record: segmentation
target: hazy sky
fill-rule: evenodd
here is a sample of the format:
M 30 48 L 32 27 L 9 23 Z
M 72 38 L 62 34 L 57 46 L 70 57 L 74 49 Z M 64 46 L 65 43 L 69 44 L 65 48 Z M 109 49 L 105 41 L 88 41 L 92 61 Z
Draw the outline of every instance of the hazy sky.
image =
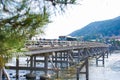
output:
M 47 26 L 45 29 L 45 35 L 41 37 L 53 39 L 54 38 L 58 38 L 58 36 L 65 35 L 67 35 L 74 31 L 83 27 L 91 22 L 102 20 L 109 19 L 119 16 L 120 16 L 120 0 L 82 0 L 80 1 L 81 5 L 74 5 L 71 7 L 69 6 L 64 14 L 65 15 L 58 15 L 52 18 L 53 22 L 48 25 Z

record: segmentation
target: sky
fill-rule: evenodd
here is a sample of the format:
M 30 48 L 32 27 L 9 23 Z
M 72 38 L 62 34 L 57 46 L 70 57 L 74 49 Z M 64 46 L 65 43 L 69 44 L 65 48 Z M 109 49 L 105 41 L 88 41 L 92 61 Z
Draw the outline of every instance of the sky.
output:
M 40 37 L 43 37 L 41 38 L 51 39 L 55 39 L 59 37 L 59 36 L 63 36 L 67 35 L 76 30 L 79 29 L 83 28 L 85 26 L 90 23 L 95 21 L 99 21 L 103 20 L 110 19 L 120 16 L 120 0 L 78 0 L 80 4 L 70 6 L 69 5 L 66 9 L 65 13 L 63 15 L 61 14 L 55 15 L 51 18 L 52 22 L 53 23 L 49 23 L 46 27 L 44 31 L 46 33 Z

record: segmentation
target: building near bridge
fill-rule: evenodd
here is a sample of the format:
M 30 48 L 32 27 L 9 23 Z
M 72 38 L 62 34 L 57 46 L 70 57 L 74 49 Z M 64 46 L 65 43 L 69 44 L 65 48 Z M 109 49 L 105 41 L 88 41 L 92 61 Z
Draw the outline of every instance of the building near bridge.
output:
M 68 36 L 59 36 L 59 40 L 62 41 L 77 41 L 77 38 L 76 37 Z

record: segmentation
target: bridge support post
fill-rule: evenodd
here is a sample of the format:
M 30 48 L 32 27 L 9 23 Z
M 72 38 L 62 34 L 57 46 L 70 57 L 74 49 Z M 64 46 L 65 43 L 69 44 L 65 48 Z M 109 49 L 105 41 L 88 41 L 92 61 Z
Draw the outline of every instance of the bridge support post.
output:
M 86 64 L 85 68 L 86 66 L 86 80 L 89 80 L 89 62 L 87 57 Z
M 31 72 L 26 74 L 26 79 L 35 80 L 36 78 L 36 77 L 33 73 L 33 69 L 29 71 Z M 30 56 L 30 68 L 34 67 L 33 66 L 33 62 L 36 62 L 34 61 L 35 57 L 34 56 Z
M 87 57 L 86 59 L 82 65 L 77 67 L 76 80 L 79 80 L 79 74 L 85 74 L 86 76 L 86 80 L 89 80 L 89 62 Z M 84 66 L 85 68 L 85 72 L 81 72 L 81 71 L 83 68 Z
M 19 56 L 17 56 L 16 59 L 16 79 L 20 78 L 19 77 Z
M 45 74 L 40 76 L 40 80 L 46 80 L 50 79 L 50 76 L 48 74 L 48 67 L 49 59 L 48 61 L 49 57 L 49 54 L 45 54 L 44 57 L 44 67 L 45 71 L 44 72 Z
M 105 60 L 105 53 L 103 51 L 102 58 L 102 64 L 104 68 Z
M 55 52 L 55 67 L 57 67 L 57 52 Z
M 33 65 L 33 56 L 30 56 L 30 66 L 32 69 Z M 30 74 L 32 74 L 33 70 L 30 70 Z
M 77 61 L 78 65 L 80 61 L 80 50 L 78 50 L 78 54 L 77 57 L 78 55 Z
M 108 58 L 109 53 L 108 49 L 105 53 L 106 58 Z
M 36 67 L 36 56 L 34 56 L 34 67 Z
M 60 77 L 59 76 L 59 70 L 57 70 L 58 68 L 57 63 L 58 65 L 58 61 L 57 56 L 58 58 L 57 52 L 55 52 L 55 62 L 56 74 L 56 78 Z
M 62 63 L 63 60 L 63 56 L 61 51 L 60 54 L 60 62 L 61 60 L 60 65 L 61 70 L 63 67 L 63 61 Z
M 68 56 L 69 52 L 67 50 L 66 55 L 66 59 L 67 57 L 66 61 L 67 59 L 66 67 L 68 70 L 69 64 L 69 54 Z
M 44 58 L 46 59 L 44 59 L 45 61 L 44 65 L 45 71 L 45 75 L 48 75 L 48 54 L 46 54 Z
M 96 66 L 98 66 L 98 62 L 101 61 L 102 61 L 102 65 L 104 66 L 105 61 L 104 63 L 105 59 L 105 53 L 103 52 L 102 54 L 97 57 L 96 55 Z M 100 60 L 100 58 L 101 58 L 101 59 Z

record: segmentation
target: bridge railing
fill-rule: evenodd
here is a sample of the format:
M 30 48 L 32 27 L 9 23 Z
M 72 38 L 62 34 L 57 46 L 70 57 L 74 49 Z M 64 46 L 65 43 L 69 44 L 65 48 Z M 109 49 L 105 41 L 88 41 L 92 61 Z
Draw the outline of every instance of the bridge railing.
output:
M 107 45 L 103 43 L 93 42 L 87 42 L 73 41 L 65 41 L 51 40 L 30 40 L 26 41 L 25 47 L 29 48 L 32 47 L 46 48 L 47 46 L 47 48 L 52 47 L 62 47 L 71 46 L 75 46 L 88 47 L 93 47 L 91 46 L 96 47 L 94 46 L 98 47 L 103 46 L 101 47 L 106 47 Z
M 77 41 L 49 41 L 35 40 L 28 40 L 27 42 L 26 40 L 25 46 L 31 47 L 29 46 L 34 47 L 36 46 L 37 47 L 51 47 L 64 46 L 75 46 L 81 43 Z

